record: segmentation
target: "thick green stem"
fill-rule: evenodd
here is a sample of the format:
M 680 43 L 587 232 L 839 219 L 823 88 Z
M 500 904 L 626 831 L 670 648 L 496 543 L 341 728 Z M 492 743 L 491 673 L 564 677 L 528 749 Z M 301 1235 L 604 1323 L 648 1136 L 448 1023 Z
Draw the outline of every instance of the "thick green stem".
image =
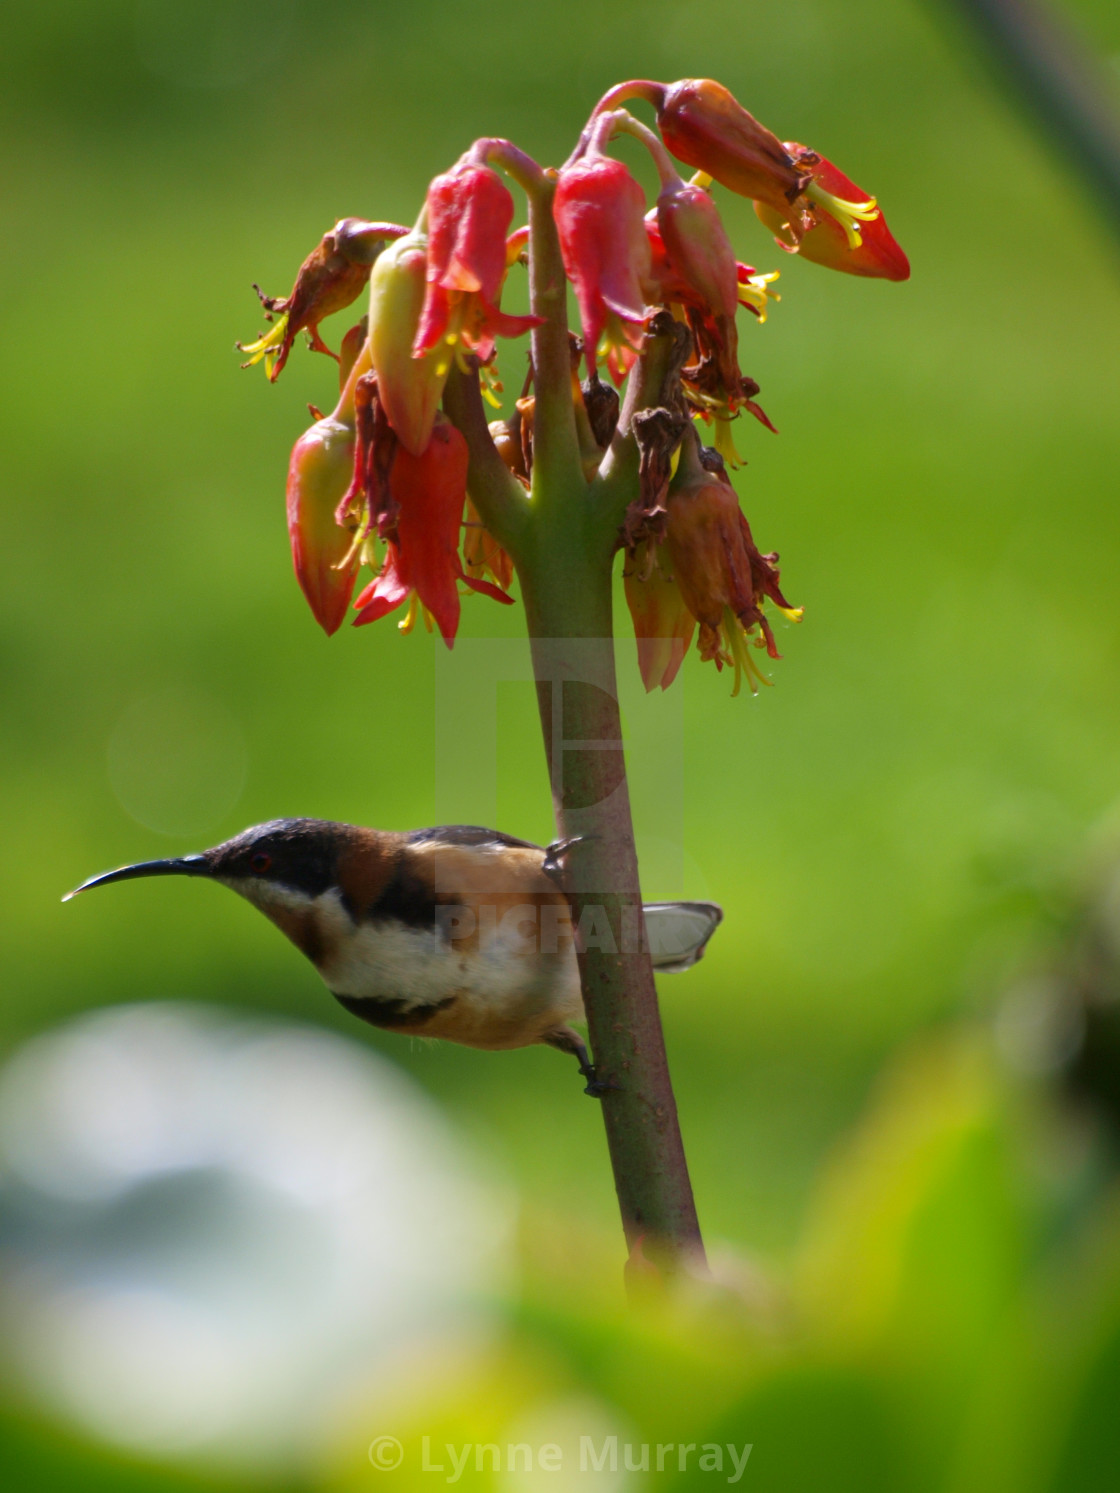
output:
M 520 566 L 557 826 L 561 838 L 585 836 L 567 855 L 565 887 L 583 946 L 578 957 L 591 1046 L 598 1075 L 611 1084 L 601 1101 L 624 1230 L 631 1249 L 641 1240 L 644 1254 L 667 1270 L 703 1267 L 703 1250 L 669 1073 L 650 956 L 642 947 L 641 891 L 625 769 L 615 671 L 610 554 L 590 556 L 565 543 L 557 550 L 534 528 L 534 549 Z
M 556 182 L 548 180 L 546 188 L 530 199 L 529 228 L 531 311 L 544 319 L 531 333 L 535 391 L 533 440 L 534 500 L 543 505 L 568 490 L 568 478 L 578 471 L 582 483 L 582 467 L 571 390 L 571 357 L 567 319 L 567 281 L 552 209 Z M 581 504 L 586 501 L 586 484 L 573 500 Z
M 578 931 L 581 982 L 593 1057 L 600 1077 L 611 1084 L 601 1102 L 626 1239 L 667 1270 L 703 1267 L 703 1250 L 671 1085 L 649 952 L 643 948 L 640 882 L 625 768 L 614 659 L 611 579 L 618 523 L 604 522 L 603 506 L 593 502 L 582 469 L 573 416 L 564 275 L 549 195 L 547 216 L 540 194 L 531 199 L 531 305 L 544 322 L 534 331 L 535 405 L 531 515 L 515 557 L 524 597 L 558 834 L 563 839 L 582 837 L 565 858 L 565 885 Z M 636 467 L 628 489 L 636 494 Z

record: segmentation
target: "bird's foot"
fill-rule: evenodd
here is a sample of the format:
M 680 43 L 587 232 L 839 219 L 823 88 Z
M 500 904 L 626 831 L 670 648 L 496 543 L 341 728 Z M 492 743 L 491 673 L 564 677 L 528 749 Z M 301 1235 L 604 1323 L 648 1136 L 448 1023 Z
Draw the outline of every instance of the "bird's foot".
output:
M 543 872 L 552 879 L 558 881 L 564 874 L 563 858 L 577 845 L 600 837 L 596 835 L 577 835 L 554 841 L 547 847 L 542 865 Z
M 612 1075 L 600 1079 L 594 1064 L 589 1063 L 580 1065 L 579 1074 L 588 1080 L 583 1092 L 590 1097 L 602 1099 L 609 1091 L 620 1091 L 621 1087 Z
M 549 1033 L 540 1040 L 577 1058 L 580 1076 L 587 1080 L 584 1091 L 588 1096 L 601 1099 L 609 1092 L 621 1087 L 613 1077 L 600 1077 L 585 1044 L 576 1032 L 564 1026 Z

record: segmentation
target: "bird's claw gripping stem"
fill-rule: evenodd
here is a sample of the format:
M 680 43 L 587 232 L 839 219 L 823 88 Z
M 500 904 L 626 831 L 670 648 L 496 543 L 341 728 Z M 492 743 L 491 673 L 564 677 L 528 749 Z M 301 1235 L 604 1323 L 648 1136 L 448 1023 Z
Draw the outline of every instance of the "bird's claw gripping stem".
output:
M 578 835 L 556 840 L 547 847 L 541 869 L 550 879 L 559 882 L 564 873 L 563 858 L 578 844 L 600 837 L 593 835 Z

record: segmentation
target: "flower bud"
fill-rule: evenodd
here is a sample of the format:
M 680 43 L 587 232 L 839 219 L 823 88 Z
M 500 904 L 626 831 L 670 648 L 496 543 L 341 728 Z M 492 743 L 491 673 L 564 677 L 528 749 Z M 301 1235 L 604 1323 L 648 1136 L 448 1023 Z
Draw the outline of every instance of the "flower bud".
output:
M 739 304 L 738 263 L 716 206 L 710 195 L 700 186 L 676 178 L 663 186 L 657 201 L 657 224 L 670 264 L 711 315 L 734 319 Z
M 334 413 L 318 421 L 297 440 L 290 459 L 286 498 L 288 528 L 296 577 L 317 621 L 330 636 L 337 630 L 346 615 L 359 567 L 358 557 L 352 554 L 352 533 L 336 522 L 336 510 L 350 484 L 355 461 L 354 387 L 369 364 L 368 350 L 360 354 Z
M 415 457 L 423 452 L 431 435 L 448 368 L 440 372 L 433 356 L 415 358 L 412 351 L 427 290 L 428 241 L 425 233 L 416 230 L 391 245 L 377 260 L 370 281 L 370 344 L 373 369 L 377 377 L 379 395 L 391 425 L 405 450 Z
M 738 194 L 773 205 L 777 211 L 787 210 L 802 188 L 799 171 L 783 144 L 745 109 L 723 85 L 709 79 L 685 79 L 666 86 L 655 102 L 658 124 L 664 143 L 677 159 L 701 170 Z

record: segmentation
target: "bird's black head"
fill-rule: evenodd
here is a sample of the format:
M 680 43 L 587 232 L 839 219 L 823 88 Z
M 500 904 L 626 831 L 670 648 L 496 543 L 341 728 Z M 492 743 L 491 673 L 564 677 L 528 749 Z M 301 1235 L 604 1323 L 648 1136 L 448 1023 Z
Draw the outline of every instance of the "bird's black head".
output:
M 338 856 L 356 833 L 351 826 L 334 822 L 302 818 L 273 820 L 250 828 L 222 844 L 198 854 L 134 864 L 92 877 L 67 895 L 67 899 L 92 887 L 122 880 L 161 875 L 199 876 L 223 882 L 256 901 L 255 891 L 275 887 L 313 899 L 336 884 Z

